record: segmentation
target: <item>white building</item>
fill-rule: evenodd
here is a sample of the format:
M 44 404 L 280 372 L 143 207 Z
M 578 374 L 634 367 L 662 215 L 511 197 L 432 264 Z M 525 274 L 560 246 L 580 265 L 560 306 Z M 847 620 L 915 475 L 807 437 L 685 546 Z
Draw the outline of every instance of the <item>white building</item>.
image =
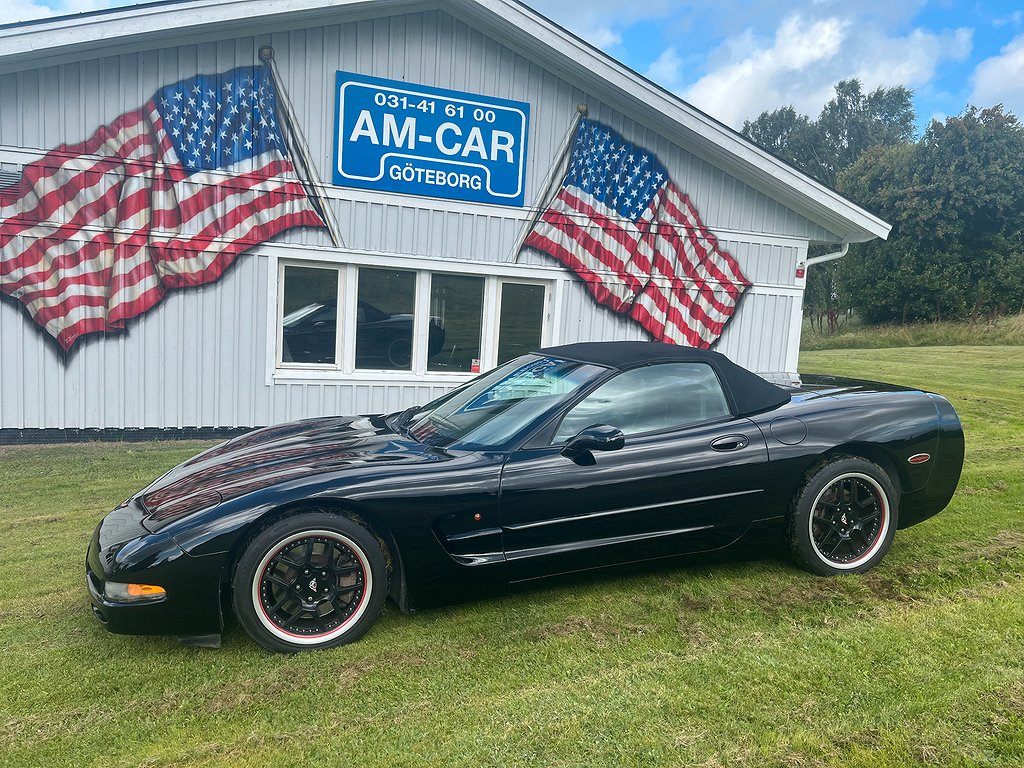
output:
M 428 400 L 500 361 L 543 344 L 651 337 L 639 322 L 596 303 L 578 275 L 548 254 L 519 246 L 537 210 L 546 208 L 566 173 L 580 103 L 590 120 L 661 165 L 750 283 L 714 348 L 756 372 L 793 373 L 797 369 L 804 267 L 809 244 L 843 245 L 888 236 L 888 225 L 514 0 L 182 0 L 0 27 L 0 185 L 12 184 L 0 199 L 0 291 L 0 330 L 0 438 L 16 439 L 27 431 L 143 428 L 248 427 L 325 414 L 380 412 Z M 290 228 L 240 253 L 217 280 L 207 273 L 200 287 L 168 288 L 160 302 L 115 328 L 117 274 L 80 286 L 83 241 L 113 237 L 120 255 L 135 224 L 123 212 L 112 231 L 90 219 L 80 177 L 69 171 L 35 195 L 58 195 L 34 222 L 18 223 L 12 211 L 31 208 L 26 168 L 53 161 L 55 148 L 87 142 L 95 131 L 148 104 L 160 111 L 168 137 L 176 118 L 174 97 L 186 84 L 212 92 L 239 67 L 259 67 L 265 47 L 273 48 L 278 100 L 246 119 L 281 117 L 293 162 L 312 165 L 306 187 L 321 196 L 338 237 L 322 226 Z M 66 353 L 55 336 L 86 311 L 73 303 L 47 313 L 54 296 L 102 295 L 108 331 L 81 336 Z M 224 115 L 224 135 L 208 144 L 230 156 L 237 131 L 223 94 L 199 94 L 189 113 L 187 92 L 180 102 L 198 135 Z M 69 150 L 82 169 L 98 162 L 96 146 Z M 107 219 L 132 196 L 124 184 Z M 151 221 L 149 233 L 162 243 L 174 239 Z M 50 286 L 42 305 L 25 292 Z M 228 177 L 223 168 L 189 178 Z M 271 127 L 256 144 L 277 141 Z M 103 166 L 107 178 L 124 170 Z

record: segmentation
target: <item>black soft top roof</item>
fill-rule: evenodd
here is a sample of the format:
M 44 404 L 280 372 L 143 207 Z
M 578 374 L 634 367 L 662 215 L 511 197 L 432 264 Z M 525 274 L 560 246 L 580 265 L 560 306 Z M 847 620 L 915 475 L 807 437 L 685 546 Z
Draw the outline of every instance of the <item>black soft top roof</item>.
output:
M 538 354 L 623 370 L 654 364 L 674 362 L 699 362 L 707 364 L 716 370 L 731 401 L 736 415 L 748 415 L 776 408 L 790 402 L 790 393 L 736 364 L 723 355 L 712 351 L 655 342 L 620 341 L 616 342 L 586 342 L 540 349 Z

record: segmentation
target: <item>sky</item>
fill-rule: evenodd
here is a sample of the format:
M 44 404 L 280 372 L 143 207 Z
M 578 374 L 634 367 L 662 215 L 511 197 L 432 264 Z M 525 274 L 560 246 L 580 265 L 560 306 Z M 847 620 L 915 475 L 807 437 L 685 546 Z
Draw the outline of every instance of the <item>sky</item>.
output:
M 816 118 L 838 80 L 856 78 L 868 89 L 902 84 L 913 90 L 919 131 L 931 121 L 962 112 L 968 103 L 985 108 L 998 103 L 1024 117 L 1024 0 L 668 0 L 646 0 L 640 3 L 623 0 L 526 0 L 532 6 L 576 34 L 721 121 L 736 128 L 764 111 L 791 104 L 800 112 Z M 128 4 L 125 0 L 4 0 L 0 6 L 0 23 Z

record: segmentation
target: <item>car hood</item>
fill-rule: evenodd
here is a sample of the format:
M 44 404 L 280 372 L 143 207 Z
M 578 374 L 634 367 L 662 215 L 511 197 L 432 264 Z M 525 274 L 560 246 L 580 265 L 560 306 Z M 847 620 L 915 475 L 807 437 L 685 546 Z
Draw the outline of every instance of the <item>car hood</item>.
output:
M 348 467 L 373 463 L 409 464 L 443 460 L 444 453 L 403 437 L 388 429 L 382 417 L 345 417 L 313 419 L 256 430 L 214 447 L 175 467 L 143 490 L 138 498 L 145 513 L 142 523 L 149 530 L 156 530 L 172 520 L 263 488 L 308 477 L 333 473 Z

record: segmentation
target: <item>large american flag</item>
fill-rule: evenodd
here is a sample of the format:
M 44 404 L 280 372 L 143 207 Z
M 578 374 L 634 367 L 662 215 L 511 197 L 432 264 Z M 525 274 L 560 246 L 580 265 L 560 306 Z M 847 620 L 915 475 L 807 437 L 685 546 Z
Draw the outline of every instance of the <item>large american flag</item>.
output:
M 597 302 L 633 319 L 658 341 L 708 349 L 718 340 L 745 290 L 751 285 L 732 256 L 718 245 L 717 239 L 704 225 L 693 203 L 670 178 L 666 169 L 653 154 L 625 140 L 620 134 L 595 120 L 581 119 L 572 147 L 568 171 L 561 187 L 523 243 L 552 256 L 578 275 Z
M 242 67 L 220 74 L 196 76 L 161 88 L 147 104 L 99 128 L 89 140 L 73 146 L 63 145 L 25 167 L 19 182 L 0 191 L 0 290 L 22 301 L 32 318 L 67 350 L 84 334 L 122 329 L 126 322 L 153 307 L 169 289 L 200 285 L 217 279 L 240 253 L 294 226 L 323 226 L 290 162 L 277 116 L 275 87 L 265 67 Z

